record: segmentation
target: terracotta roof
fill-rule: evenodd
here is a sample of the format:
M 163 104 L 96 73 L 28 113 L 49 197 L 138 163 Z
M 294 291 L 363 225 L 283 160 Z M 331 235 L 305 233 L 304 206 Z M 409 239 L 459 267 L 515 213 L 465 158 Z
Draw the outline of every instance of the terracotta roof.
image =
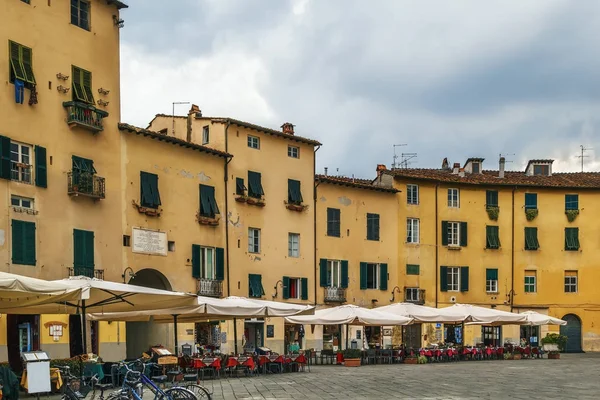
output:
M 542 187 L 553 188 L 575 188 L 600 189 L 600 172 L 570 173 L 554 173 L 550 176 L 544 176 L 540 175 L 530 176 L 526 175 L 525 172 L 513 171 L 505 171 L 505 178 L 498 178 L 498 171 L 484 171 L 480 174 L 465 174 L 464 178 L 456 174 L 452 174 L 452 171 L 437 169 L 395 169 L 386 171 L 383 173 L 399 178 L 446 183 L 457 183 L 469 185 L 508 186 Z
M 205 146 L 203 146 L 188 142 L 180 139 L 156 132 L 134 126 L 124 123 L 119 123 L 118 126 L 119 130 L 126 131 L 139 135 L 160 141 L 177 145 L 213 155 L 226 158 L 231 158 L 233 155 Z
M 394 188 L 374 185 L 373 180 L 354 178 L 341 176 L 317 175 L 315 177 L 315 181 L 321 183 L 326 183 L 339 185 L 348 187 L 352 187 L 362 189 L 371 190 L 390 193 L 397 193 L 401 191 Z
M 284 133 L 280 130 L 273 129 L 264 127 L 247 122 L 235 119 L 224 117 L 213 117 L 203 116 L 198 119 L 208 119 L 216 122 L 227 123 L 226 122 L 264 133 L 298 142 L 308 144 L 315 146 L 321 146 L 322 144 L 318 141 L 293 134 Z M 155 118 L 158 117 L 162 117 L 173 118 L 173 115 L 161 114 L 156 114 Z M 188 118 L 185 116 L 175 116 L 175 118 Z M 151 124 L 154 119 L 149 123 Z

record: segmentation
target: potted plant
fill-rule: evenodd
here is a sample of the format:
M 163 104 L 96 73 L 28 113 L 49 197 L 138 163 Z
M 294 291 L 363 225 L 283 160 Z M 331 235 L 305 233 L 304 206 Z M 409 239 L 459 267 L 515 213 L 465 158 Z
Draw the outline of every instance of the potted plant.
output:
M 541 341 L 542 345 L 549 345 L 546 347 L 554 347 L 554 349 L 549 350 L 548 355 L 548 359 L 560 359 L 560 352 L 564 350 L 567 340 L 567 336 L 554 333 L 548 333 Z
M 418 364 L 418 360 L 419 361 L 417 356 L 413 354 L 410 354 L 404 359 L 404 363 L 407 364 Z
M 489 206 L 491 207 L 487 207 L 487 210 L 488 216 L 490 219 L 491 220 L 497 221 L 498 220 L 499 212 L 499 207 L 495 207 Z
M 357 349 L 345 349 L 342 354 L 343 354 L 344 360 L 344 365 L 347 367 L 359 367 L 361 364 L 361 358 L 362 354 L 361 350 Z
M 573 222 L 575 220 L 579 213 L 579 210 L 566 210 L 565 213 L 569 222 Z
M 428 360 L 426 356 L 421 356 L 421 355 L 417 357 L 418 362 L 416 363 L 421 364 L 427 364 L 428 362 Z
M 538 210 L 537 208 L 535 209 L 527 209 L 525 210 L 526 218 L 529 221 L 531 221 L 535 219 L 538 215 Z

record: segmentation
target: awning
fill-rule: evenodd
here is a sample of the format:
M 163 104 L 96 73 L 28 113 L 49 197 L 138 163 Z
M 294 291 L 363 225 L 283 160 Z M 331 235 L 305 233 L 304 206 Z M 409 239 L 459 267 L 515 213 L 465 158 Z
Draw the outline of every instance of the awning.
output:
M 455 304 L 451 306 L 439 309 L 440 315 L 459 315 L 464 317 L 464 321 L 471 325 L 508 325 L 513 324 L 520 325 L 526 323 L 526 317 L 525 315 L 513 313 L 505 311 L 466 304 Z
M 567 325 L 567 321 L 566 321 L 536 312 L 532 311 L 527 311 L 519 314 L 521 315 L 525 315 L 527 318 L 525 325 L 535 326 L 548 325 Z
M 3 309 L 12 308 L 28 307 L 60 301 L 73 301 L 80 298 L 82 290 L 60 282 L 53 282 L 4 272 L 0 272 L 0 313 Z
M 409 303 L 396 303 L 376 308 L 376 310 L 388 312 L 392 314 L 414 319 L 412 323 L 421 323 L 425 322 L 432 323 L 460 323 L 464 321 L 464 317 L 463 313 L 454 313 L 450 311 L 445 311 L 444 313 L 440 313 L 440 309 Z
M 342 305 L 340 306 L 318 310 L 312 315 L 286 317 L 285 321 L 289 323 L 300 324 L 323 325 L 336 325 L 340 324 L 384 326 L 407 325 L 412 322 L 412 318 L 396 315 L 377 309 L 370 309 L 364 308 L 354 305 Z

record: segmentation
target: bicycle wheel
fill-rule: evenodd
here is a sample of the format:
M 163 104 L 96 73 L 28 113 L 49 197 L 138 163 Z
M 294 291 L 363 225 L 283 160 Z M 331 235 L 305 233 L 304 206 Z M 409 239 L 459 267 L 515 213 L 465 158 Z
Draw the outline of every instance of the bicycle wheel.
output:
M 158 397 L 159 400 L 196 400 L 196 395 L 191 391 L 182 387 L 174 387 L 164 391 L 165 394 Z
M 105 400 L 130 400 L 132 396 L 130 395 L 128 391 L 124 390 L 120 390 L 111 393 L 107 396 L 106 396 Z
M 190 384 L 184 384 L 183 386 L 184 388 L 193 392 L 196 397 L 196 399 L 204 399 L 211 400 L 212 398 L 210 392 L 204 387 L 200 385 L 192 383 L 188 383 Z

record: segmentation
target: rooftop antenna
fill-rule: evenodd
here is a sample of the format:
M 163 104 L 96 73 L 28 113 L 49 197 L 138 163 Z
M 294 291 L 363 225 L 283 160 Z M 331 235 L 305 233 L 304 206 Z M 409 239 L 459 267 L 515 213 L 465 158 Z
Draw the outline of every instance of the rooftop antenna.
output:
M 191 104 L 189 103 L 191 102 L 173 102 L 172 105 L 172 126 L 173 136 L 175 136 L 175 105 Z
M 393 147 L 394 153 L 393 158 L 393 162 L 391 168 L 394 169 L 398 167 L 399 166 L 397 162 L 398 155 L 396 153 L 396 147 L 408 146 L 406 145 L 408 144 L 394 144 Z
M 581 154 L 575 157 L 580 158 L 581 162 L 581 172 L 584 172 L 584 158 L 588 158 L 590 156 L 586 155 L 585 156 L 585 152 L 589 150 L 594 150 L 591 148 L 585 147 L 584 145 L 580 145 L 580 148 Z
M 500 153 L 499 155 L 499 159 L 500 158 L 504 157 L 505 158 L 505 163 L 511 163 L 514 161 L 512 160 L 507 160 L 506 158 L 509 156 L 515 156 L 515 153 L 506 153 L 504 154 Z
M 413 159 L 417 158 L 417 153 L 401 153 L 402 158 L 400 163 L 400 167 L 406 169 L 409 167 L 409 162 L 412 158 Z

